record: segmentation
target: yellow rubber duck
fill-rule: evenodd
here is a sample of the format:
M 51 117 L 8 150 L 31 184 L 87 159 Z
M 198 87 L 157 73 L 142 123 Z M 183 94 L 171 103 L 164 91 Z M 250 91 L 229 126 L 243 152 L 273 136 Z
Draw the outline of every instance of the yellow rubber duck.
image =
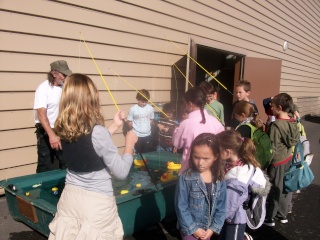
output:
M 161 176 L 160 180 L 161 182 L 165 182 L 169 181 L 173 179 L 173 174 L 168 172 L 169 173 L 163 173 Z
M 134 165 L 137 166 L 144 166 L 144 161 L 143 160 L 135 159 L 134 160 Z M 145 160 L 146 162 L 148 161 L 146 160 Z
M 167 168 L 171 170 L 179 170 L 181 168 L 181 164 L 177 164 L 173 162 L 168 162 L 167 164 Z

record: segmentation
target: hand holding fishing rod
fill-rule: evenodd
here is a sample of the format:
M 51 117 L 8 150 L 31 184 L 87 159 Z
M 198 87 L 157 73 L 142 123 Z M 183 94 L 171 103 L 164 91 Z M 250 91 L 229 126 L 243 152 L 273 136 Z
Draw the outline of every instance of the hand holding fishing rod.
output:
M 115 115 L 112 123 L 108 129 L 109 130 L 111 134 L 115 133 L 122 124 L 123 123 L 123 130 L 126 139 L 125 150 L 126 151 L 123 152 L 132 154 L 134 146 L 138 139 L 135 133 L 133 132 L 131 127 L 127 124 L 125 120 L 125 116 L 124 112 L 120 110 L 111 92 L 109 87 L 106 82 L 88 46 L 82 34 L 81 32 L 81 38 L 85 45 L 90 55 L 99 74 L 109 93 L 111 98 L 112 98 L 114 104 L 118 111 Z M 155 180 L 153 176 L 141 154 L 140 155 L 152 180 L 157 190 L 158 191 Z

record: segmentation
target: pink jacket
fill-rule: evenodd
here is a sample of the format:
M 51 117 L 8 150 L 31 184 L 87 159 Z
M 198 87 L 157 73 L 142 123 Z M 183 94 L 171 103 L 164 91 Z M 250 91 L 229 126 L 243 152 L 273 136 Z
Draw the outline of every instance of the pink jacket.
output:
M 181 168 L 179 174 L 188 169 L 189 167 L 189 161 L 190 153 L 191 149 L 190 149 L 192 141 L 201 133 L 210 133 L 217 134 L 225 130 L 223 125 L 214 117 L 208 114 L 206 110 L 204 110 L 204 114 L 206 119 L 206 124 L 199 123 L 202 121 L 202 116 L 200 110 L 197 110 L 189 113 L 188 118 L 181 122 L 179 127 L 174 131 L 173 136 L 173 146 L 179 149 L 183 148 L 183 153 L 181 163 Z

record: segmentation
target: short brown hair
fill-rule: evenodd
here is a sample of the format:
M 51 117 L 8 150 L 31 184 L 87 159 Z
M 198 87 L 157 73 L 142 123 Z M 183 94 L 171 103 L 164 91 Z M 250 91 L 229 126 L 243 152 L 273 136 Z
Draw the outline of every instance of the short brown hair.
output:
M 236 85 L 236 87 L 243 87 L 244 91 L 246 92 L 251 91 L 251 83 L 248 81 L 244 80 L 240 80 Z
M 199 87 L 203 89 L 206 93 L 207 94 L 213 94 L 217 92 L 217 90 L 211 83 L 204 81 L 200 83 Z
M 281 93 L 277 95 L 272 98 L 271 103 L 274 103 L 277 107 L 280 106 L 282 107 L 282 111 L 289 113 L 291 110 L 292 112 L 293 105 L 293 101 L 290 95 L 286 93 Z
M 149 101 L 150 97 L 150 94 L 148 90 L 144 89 L 141 90 L 140 89 L 136 96 L 136 99 L 142 101 Z

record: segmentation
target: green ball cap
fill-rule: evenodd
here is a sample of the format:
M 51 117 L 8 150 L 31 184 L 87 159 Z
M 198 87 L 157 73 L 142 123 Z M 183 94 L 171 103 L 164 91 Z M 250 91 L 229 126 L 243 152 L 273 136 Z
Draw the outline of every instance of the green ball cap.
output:
M 62 73 L 63 74 L 67 75 L 68 76 L 72 74 L 72 72 L 69 68 L 67 62 L 63 60 L 59 60 L 54 62 L 53 62 L 50 64 L 51 68 L 51 70 L 54 70 Z

